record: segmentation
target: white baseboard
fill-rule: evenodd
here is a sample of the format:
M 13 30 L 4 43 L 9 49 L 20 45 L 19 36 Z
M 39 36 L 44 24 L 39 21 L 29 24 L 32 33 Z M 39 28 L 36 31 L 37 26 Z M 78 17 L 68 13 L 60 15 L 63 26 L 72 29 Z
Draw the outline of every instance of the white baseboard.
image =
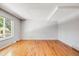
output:
M 62 40 L 58 40 L 60 41 L 73 48 L 79 51 L 79 47 L 74 47 L 73 45 L 66 42 Z
M 21 40 L 57 40 L 59 39 L 53 38 L 24 38 Z
M 14 43 L 16 43 L 16 41 L 12 41 L 14 42 L 11 42 L 1 47 L 0 48 L 1 49 L 2 49 Z

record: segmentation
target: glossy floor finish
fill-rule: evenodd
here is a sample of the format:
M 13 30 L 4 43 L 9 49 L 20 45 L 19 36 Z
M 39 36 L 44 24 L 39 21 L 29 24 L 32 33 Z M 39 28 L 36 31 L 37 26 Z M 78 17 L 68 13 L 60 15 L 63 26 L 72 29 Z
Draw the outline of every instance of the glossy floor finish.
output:
M 70 47 L 61 42 L 57 40 L 22 40 L 20 41 L 19 41 L 12 45 L 4 49 L 0 50 L 0 55 L 11 56 L 79 56 L 79 52 L 76 51 Z

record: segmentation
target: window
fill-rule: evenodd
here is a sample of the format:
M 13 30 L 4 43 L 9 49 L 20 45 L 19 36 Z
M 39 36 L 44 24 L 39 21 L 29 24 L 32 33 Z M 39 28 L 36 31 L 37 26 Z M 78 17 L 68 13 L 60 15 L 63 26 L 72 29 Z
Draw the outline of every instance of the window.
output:
M 0 38 L 4 38 L 13 36 L 13 21 L 1 16 L 0 17 Z

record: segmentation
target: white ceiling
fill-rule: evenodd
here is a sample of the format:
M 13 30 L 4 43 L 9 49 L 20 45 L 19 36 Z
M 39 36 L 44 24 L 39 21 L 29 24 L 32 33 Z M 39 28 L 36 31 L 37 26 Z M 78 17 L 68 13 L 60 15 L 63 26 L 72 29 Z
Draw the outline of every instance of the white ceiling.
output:
M 0 7 L 10 13 L 23 20 L 32 21 L 33 23 L 37 23 L 41 24 L 39 23 L 43 24 L 52 23 L 57 22 L 55 21 L 61 22 L 65 21 L 72 17 L 74 17 L 79 14 L 79 10 L 78 12 L 79 8 L 79 4 L 75 3 L 77 4 L 70 4 L 66 3 L 68 4 L 64 3 L 63 4 L 61 3 L 57 4 L 59 3 L 2 3 L 1 5 L 0 3 Z
M 50 19 L 49 21 L 52 23 L 53 21 L 54 20 L 58 22 L 59 23 L 65 22 L 71 20 L 75 19 L 76 17 L 76 19 L 79 18 L 79 7 L 73 6 L 74 7 L 71 6 L 67 7 L 69 6 L 64 7 L 66 6 L 62 7 L 59 7 L 57 11 L 55 13 Z

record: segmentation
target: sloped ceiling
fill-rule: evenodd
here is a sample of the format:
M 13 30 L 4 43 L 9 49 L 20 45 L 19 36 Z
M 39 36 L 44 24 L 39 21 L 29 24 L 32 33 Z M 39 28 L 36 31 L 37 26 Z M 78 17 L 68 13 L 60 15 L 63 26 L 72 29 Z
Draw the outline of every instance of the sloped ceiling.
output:
M 62 3 L 64 4 L 60 3 L 59 4 L 55 3 L 2 3 L 4 4 L 0 4 L 0 7 L 10 13 L 14 15 L 22 20 L 32 21 L 32 23 L 36 24 L 34 25 L 38 24 L 41 25 L 52 24 L 58 22 L 60 23 L 65 21 L 68 20 L 69 20 L 69 18 L 73 17 L 78 16 L 79 12 L 79 4 L 68 4 Z

